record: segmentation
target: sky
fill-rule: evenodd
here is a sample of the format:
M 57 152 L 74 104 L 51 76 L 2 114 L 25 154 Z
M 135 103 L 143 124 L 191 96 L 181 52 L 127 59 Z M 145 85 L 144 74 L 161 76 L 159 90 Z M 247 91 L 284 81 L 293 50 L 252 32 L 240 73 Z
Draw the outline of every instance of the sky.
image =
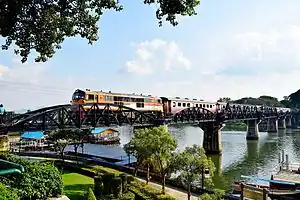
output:
M 99 41 L 92 45 L 86 40 L 79 37 L 66 39 L 53 58 L 44 63 L 35 63 L 33 55 L 26 64 L 21 64 L 21 58 L 15 55 L 12 48 L 7 51 L 0 50 L 0 101 L 8 110 L 31 109 L 53 105 L 69 103 L 75 88 L 121 92 L 150 94 L 156 96 L 199 98 L 207 100 L 215 101 L 220 97 L 228 97 L 235 99 L 246 97 L 257 97 L 261 95 L 269 95 L 281 99 L 300 88 L 300 0 L 275 1 L 267 0 L 262 1 L 258 0 L 245 1 L 237 0 L 218 1 L 214 0 L 202 0 L 197 10 L 198 15 L 190 17 L 179 17 L 179 26 L 173 27 L 164 21 L 163 27 L 159 27 L 155 14 L 155 6 L 144 5 L 142 0 L 138 1 L 129 1 L 122 0 L 125 9 L 120 12 L 106 11 L 99 21 Z M 4 43 L 4 38 L 0 38 L 0 44 Z

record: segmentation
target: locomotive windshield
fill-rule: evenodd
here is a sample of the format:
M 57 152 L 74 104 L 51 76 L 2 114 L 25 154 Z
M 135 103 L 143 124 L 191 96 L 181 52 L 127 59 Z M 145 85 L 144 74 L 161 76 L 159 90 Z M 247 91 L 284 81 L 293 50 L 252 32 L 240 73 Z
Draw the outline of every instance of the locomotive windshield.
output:
M 85 92 L 80 90 L 77 90 L 73 93 L 72 100 L 78 101 L 76 100 L 84 99 L 85 97 Z

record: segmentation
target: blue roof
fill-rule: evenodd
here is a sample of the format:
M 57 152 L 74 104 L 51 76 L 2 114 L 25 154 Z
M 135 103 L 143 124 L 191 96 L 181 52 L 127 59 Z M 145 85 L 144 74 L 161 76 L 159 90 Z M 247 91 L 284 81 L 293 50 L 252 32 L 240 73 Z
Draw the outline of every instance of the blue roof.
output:
M 44 137 L 44 131 L 36 131 L 34 132 L 23 132 L 23 134 L 21 134 L 21 138 L 28 139 L 40 139 Z
M 115 129 L 107 128 L 100 127 L 98 128 L 93 128 L 91 131 L 92 134 L 97 134 L 104 131 L 109 129 L 113 130 Z

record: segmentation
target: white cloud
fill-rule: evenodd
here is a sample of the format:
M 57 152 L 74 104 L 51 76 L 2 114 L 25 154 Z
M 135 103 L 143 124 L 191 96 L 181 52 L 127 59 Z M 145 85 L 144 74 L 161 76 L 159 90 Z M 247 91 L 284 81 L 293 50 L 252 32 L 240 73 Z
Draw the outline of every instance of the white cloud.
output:
M 159 39 L 154 39 L 149 41 L 145 41 L 138 44 L 132 44 L 135 48 L 135 54 L 134 59 L 126 62 L 125 68 L 126 72 L 135 73 L 139 75 L 145 75 L 154 74 L 155 70 L 162 69 L 166 71 L 171 71 L 181 69 L 189 70 L 191 67 L 191 63 L 189 59 L 185 57 L 182 51 L 177 44 L 173 41 L 170 42 Z

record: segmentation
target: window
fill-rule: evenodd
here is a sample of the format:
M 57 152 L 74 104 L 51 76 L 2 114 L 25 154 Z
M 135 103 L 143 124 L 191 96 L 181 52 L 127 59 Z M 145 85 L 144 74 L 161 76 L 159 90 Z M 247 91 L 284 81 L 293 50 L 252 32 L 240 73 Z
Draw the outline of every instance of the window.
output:
M 72 97 L 72 100 L 77 100 L 86 98 L 85 97 L 85 93 L 82 91 L 77 91 L 76 93 L 75 91 Z
M 199 104 L 200 108 L 202 108 L 202 104 Z
M 157 100 L 158 103 L 161 103 L 161 100 Z
M 210 108 L 212 108 L 212 105 L 210 105 Z
M 190 103 L 187 103 L 187 107 L 190 107 Z
M 178 103 L 178 107 L 181 107 L 181 103 L 179 101 Z
M 92 94 L 88 94 L 88 99 L 86 100 L 94 100 L 94 95 Z
M 196 107 L 198 107 L 198 104 L 195 104 Z
M 205 104 L 203 104 L 203 108 L 205 108 Z
M 186 107 L 186 103 L 183 103 L 183 107 Z
M 173 101 L 173 107 L 176 107 L 176 102 Z
M 137 108 L 144 108 L 144 103 L 137 102 L 136 105 Z

